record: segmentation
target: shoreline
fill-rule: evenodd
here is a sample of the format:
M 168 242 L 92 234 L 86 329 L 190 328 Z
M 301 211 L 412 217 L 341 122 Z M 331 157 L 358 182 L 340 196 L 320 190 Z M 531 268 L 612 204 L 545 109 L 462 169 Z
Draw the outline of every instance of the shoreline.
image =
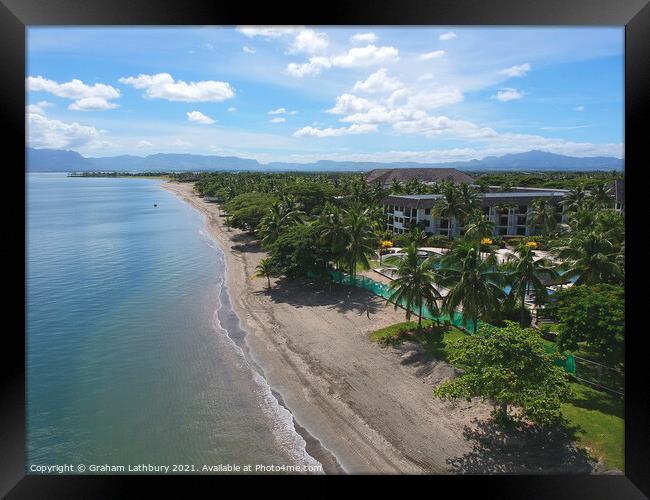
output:
M 242 299 L 252 295 L 257 298 L 266 289 L 265 280 L 249 278 L 265 253 L 247 251 L 250 238 L 237 229 L 227 230 L 217 212 L 217 205 L 205 202 L 193 193 L 191 184 L 167 182 L 160 186 L 176 195 L 199 211 L 204 217 L 205 228 L 223 251 L 226 267 L 226 280 L 232 308 L 238 315 L 243 329 L 248 333 L 246 339 L 251 357 L 264 371 L 269 384 L 282 400 L 282 404 L 290 411 L 298 428 L 303 429 L 335 457 L 344 471 L 351 473 L 448 473 L 445 463 L 449 453 L 435 453 L 435 465 L 420 458 L 422 450 L 410 449 L 406 454 L 396 447 L 394 431 L 385 428 L 387 435 L 377 432 L 367 419 L 383 405 L 383 391 L 378 389 L 368 403 L 369 408 L 362 412 L 349 398 L 348 390 L 355 385 L 352 376 L 339 381 L 323 372 L 320 361 L 307 352 L 292 349 L 292 338 L 286 338 L 280 343 L 274 342 L 282 319 L 290 321 L 296 333 L 317 326 L 320 331 L 330 331 L 332 323 L 311 313 L 308 321 L 300 321 L 296 314 L 310 307 L 305 305 L 289 308 L 290 318 L 278 318 L 276 304 L 266 299 L 262 305 L 256 300 L 253 308 L 251 303 Z M 347 315 L 362 319 L 364 330 L 360 339 L 357 331 L 355 344 L 361 339 L 374 359 L 391 362 L 392 375 L 400 376 L 403 369 L 397 357 L 367 340 L 367 332 L 404 320 L 403 313 L 384 306 L 383 300 L 363 291 L 348 287 L 342 287 L 337 291 L 354 296 L 355 301 L 370 302 L 374 317 L 379 316 L 379 320 L 368 320 L 364 311 L 349 311 Z M 405 382 L 420 393 L 425 389 L 424 407 L 431 403 L 444 407 L 444 413 L 449 413 L 448 405 L 433 400 L 431 392 L 422 387 L 424 381 L 409 377 Z M 382 419 L 387 427 L 403 428 L 404 407 L 398 402 L 398 406 L 383 409 L 395 415 L 396 419 Z M 457 441 L 451 449 L 458 448 L 463 442 L 461 428 L 453 433 Z M 261 313 L 268 318 L 256 318 L 253 312 Z M 335 309 L 327 315 L 342 316 Z M 430 424 L 434 422 L 431 415 L 425 415 Z M 454 419 L 447 416 L 448 424 L 453 424 Z M 365 376 L 363 383 L 373 382 Z M 464 404 L 464 410 L 472 410 Z M 442 368 L 446 375 L 451 372 Z M 444 429 L 448 438 L 450 433 Z
M 198 210 L 204 217 L 204 228 L 223 252 L 226 268 L 225 280 L 231 307 L 239 318 L 250 356 L 262 371 L 278 402 L 292 414 L 295 428 L 307 444 L 307 452 L 332 473 L 436 474 L 477 473 L 473 468 L 482 463 L 481 473 L 567 473 L 567 466 L 562 457 L 531 442 L 504 446 L 491 440 L 492 431 L 486 426 L 492 407 L 477 400 L 452 404 L 432 398 L 433 388 L 457 372 L 444 361 L 432 359 L 420 350 L 417 343 L 407 342 L 398 347 L 382 347 L 369 341 L 368 334 L 372 331 L 404 320 L 403 311 L 385 307 L 385 300 L 355 287 L 337 286 L 327 291 L 308 280 L 272 279 L 272 289 L 266 290 L 266 279 L 252 279 L 256 264 L 267 254 L 253 243 L 254 238 L 239 230 L 226 228 L 215 204 L 204 201 L 193 193 L 193 183 L 166 182 L 159 185 Z M 340 471 L 335 462 L 323 463 L 327 454 L 319 457 L 318 442 L 340 465 Z M 583 464 L 575 462 L 572 468 L 584 473 Z

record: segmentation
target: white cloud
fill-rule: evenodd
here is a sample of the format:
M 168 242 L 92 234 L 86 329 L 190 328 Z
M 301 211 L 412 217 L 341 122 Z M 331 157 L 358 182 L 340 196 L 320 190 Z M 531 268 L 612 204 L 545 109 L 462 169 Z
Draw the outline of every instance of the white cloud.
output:
M 202 48 L 208 50 L 213 50 L 214 48 L 213 44 L 206 42 L 201 45 Z
M 590 127 L 590 125 L 577 125 L 573 126 L 547 126 L 541 127 L 541 130 L 548 131 L 553 131 L 572 130 L 586 128 Z
M 292 134 L 296 137 L 316 137 L 320 138 L 329 137 L 340 136 L 348 134 L 362 134 L 377 131 L 377 125 L 365 124 L 362 125 L 354 124 L 348 127 L 319 129 L 309 126 L 303 127 Z
M 437 59 L 442 57 L 446 54 L 444 50 L 437 50 L 430 52 L 421 54 L 418 58 L 418 59 L 422 60 L 426 60 Z
M 282 117 L 275 117 L 270 120 L 271 123 L 281 123 L 286 121 L 286 118 Z
M 67 108 L 71 110 L 82 111 L 90 111 L 103 110 L 114 109 L 118 107 L 118 105 L 107 101 L 106 99 L 99 97 L 87 97 L 78 100 L 72 103 Z
M 329 58 L 320 56 L 315 57 L 311 57 L 307 63 L 300 64 L 298 63 L 289 63 L 287 67 L 287 72 L 291 75 L 296 77 L 313 76 L 317 75 L 324 69 L 331 68 L 332 64 Z
M 186 148 L 192 146 L 192 143 L 189 142 L 181 139 L 179 139 L 178 138 L 171 144 L 176 147 Z
M 372 44 L 365 47 L 358 47 L 352 48 L 345 54 L 333 57 L 332 62 L 333 66 L 346 68 L 353 67 L 365 67 L 380 63 L 398 61 L 398 50 L 391 46 L 386 46 L 378 47 Z
M 283 114 L 287 113 L 287 109 L 282 107 L 277 109 L 269 111 L 268 114 L 271 115 Z
M 422 90 L 417 93 L 408 99 L 408 106 L 418 109 L 432 109 L 448 105 L 455 104 L 462 101 L 464 97 L 462 93 L 457 88 L 449 86 L 437 86 Z
M 237 108 L 235 107 L 230 107 L 226 110 L 229 112 L 233 112 L 237 111 Z
M 352 91 L 355 92 L 375 93 L 388 92 L 392 92 L 404 86 L 397 78 L 387 76 L 387 71 L 385 68 L 381 68 L 376 72 L 368 76 L 368 78 L 364 81 L 357 81 L 353 87 Z
M 374 43 L 378 40 L 378 36 L 372 32 L 368 32 L 366 33 L 358 33 L 354 35 L 350 38 L 351 43 L 356 44 L 370 43 Z
M 52 107 L 56 104 L 46 101 L 40 101 L 37 103 L 26 106 L 26 113 L 33 113 L 41 115 L 45 115 L 45 108 Z
M 584 106 L 578 106 L 574 108 L 575 111 L 580 112 L 584 111 Z
M 261 26 L 238 26 L 236 30 L 250 38 L 258 37 L 271 38 L 278 38 L 294 34 L 302 29 L 301 27 Z
M 356 47 L 349 49 L 348 53 L 332 56 L 313 56 L 304 64 L 290 63 L 287 67 L 288 73 L 295 77 L 312 76 L 318 75 L 324 69 L 328 69 L 332 67 L 350 68 L 365 67 L 388 62 L 394 62 L 399 60 L 398 51 L 396 48 L 389 46 L 378 47 L 372 44 L 365 47 Z
M 491 99 L 495 99 L 504 102 L 521 99 L 524 94 L 518 90 L 513 88 L 506 88 L 499 90 L 496 94 L 491 96 Z
M 525 63 L 520 65 L 516 65 L 499 71 L 499 75 L 500 74 L 510 77 L 522 77 L 526 75 L 530 71 L 531 67 L 530 63 Z
M 145 97 L 150 98 L 159 98 L 172 101 L 193 102 L 220 102 L 234 97 L 235 93 L 229 82 L 215 81 L 206 81 L 192 82 L 188 83 L 180 80 L 175 81 L 169 73 L 160 73 L 153 75 L 140 74 L 136 77 L 126 77 L 118 79 L 121 83 L 131 85 L 135 88 L 145 90 Z
M 215 123 L 215 120 L 207 116 L 200 112 L 195 110 L 196 111 L 186 112 L 189 121 L 194 122 L 201 124 L 207 125 Z
M 336 104 L 333 108 L 326 110 L 326 112 L 334 114 L 344 114 L 357 113 L 367 111 L 373 108 L 374 104 L 369 100 L 355 96 L 351 94 L 344 94 L 337 97 Z
M 27 141 L 30 147 L 39 148 L 65 149 L 72 148 L 76 149 L 81 148 L 89 148 L 94 149 L 106 146 L 108 143 L 102 140 L 103 131 L 92 126 L 82 125 L 76 122 L 71 123 L 67 123 L 57 120 L 48 118 L 42 114 L 32 113 L 27 113 Z
M 442 33 L 439 37 L 439 40 L 444 41 L 448 41 L 456 38 L 458 36 L 453 32 L 447 32 L 443 34 Z
M 26 81 L 27 90 L 37 92 L 47 92 L 59 97 L 76 101 L 70 105 L 68 109 L 85 111 L 114 109 L 119 106 L 116 105 L 107 101 L 120 97 L 119 91 L 112 86 L 100 83 L 92 85 L 88 85 L 78 79 L 74 79 L 68 82 L 62 83 L 47 79 L 41 76 L 34 77 L 29 76 Z
M 151 142 L 144 140 L 142 140 L 138 142 L 136 146 L 138 149 L 142 149 L 149 148 L 153 147 L 153 144 Z
M 242 50 L 246 53 L 252 54 L 256 53 L 256 50 L 257 49 L 246 46 L 243 46 Z
M 294 54 L 303 53 L 311 55 L 322 52 L 329 46 L 329 40 L 326 34 L 313 31 L 313 30 L 308 29 L 298 32 L 298 33 L 290 46 L 288 50 L 288 54 Z

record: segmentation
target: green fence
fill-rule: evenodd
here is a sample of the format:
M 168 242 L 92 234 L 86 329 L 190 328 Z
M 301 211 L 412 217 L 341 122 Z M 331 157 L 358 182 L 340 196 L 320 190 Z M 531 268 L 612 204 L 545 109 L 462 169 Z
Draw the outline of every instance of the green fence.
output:
M 365 276 L 360 276 L 353 278 L 349 275 L 341 271 L 328 269 L 329 278 L 335 283 L 346 285 L 350 285 L 365 289 L 388 300 L 392 292 L 389 289 L 388 285 L 383 284 Z M 447 322 L 457 327 L 465 330 L 474 334 L 474 328 L 473 323 L 463 321 L 461 313 L 456 312 L 451 319 L 448 315 L 435 316 L 428 308 L 423 306 L 422 313 L 423 318 L 436 321 L 440 321 L 442 323 Z M 309 278 L 324 278 L 315 273 L 311 272 L 307 274 Z M 407 309 L 403 300 L 398 303 L 402 308 Z M 418 315 L 419 311 L 411 307 L 412 314 Z M 479 331 L 481 326 L 486 324 L 478 320 Z
M 385 299 L 389 299 L 391 292 L 388 285 L 383 284 L 365 276 L 360 276 L 353 278 L 349 275 L 341 271 L 328 269 L 327 272 L 331 281 L 335 283 L 354 286 L 365 289 L 376 295 L 380 296 Z M 463 321 L 461 313 L 455 312 L 452 318 L 447 315 L 436 316 L 427 308 L 423 306 L 422 313 L 423 318 L 436 321 L 443 323 L 447 322 L 456 327 L 471 333 L 475 333 L 473 323 Z M 576 366 L 574 356 L 570 354 L 566 355 L 561 355 L 555 360 L 555 364 L 564 368 L 566 372 L 575 375 L 576 373 Z M 307 276 L 312 279 L 322 279 L 327 277 L 310 271 Z M 547 353 L 557 352 L 555 349 L 549 346 L 544 346 Z M 491 326 L 478 320 L 479 331 L 482 326 Z M 420 312 L 411 307 L 412 312 L 417 315 Z M 406 309 L 404 302 L 400 301 L 399 305 Z

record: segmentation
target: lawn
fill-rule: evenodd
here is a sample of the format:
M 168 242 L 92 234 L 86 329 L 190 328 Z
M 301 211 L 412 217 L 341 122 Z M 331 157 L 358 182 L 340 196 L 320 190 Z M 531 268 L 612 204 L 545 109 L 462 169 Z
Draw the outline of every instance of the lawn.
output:
M 607 393 L 599 391 L 578 383 L 570 383 L 575 397 L 562 405 L 562 413 L 567 422 L 568 429 L 579 446 L 586 448 L 594 459 L 601 459 L 605 464 L 606 468 L 624 470 L 624 429 L 623 400 Z M 396 345 L 407 339 L 420 342 L 434 358 L 448 361 L 453 350 L 453 345 L 450 341 L 468 334 L 452 326 L 437 326 L 435 322 L 430 320 L 423 320 L 421 333 L 417 331 L 417 321 L 398 323 L 370 333 L 370 340 L 385 345 Z
M 574 438 L 580 446 L 587 448 L 592 456 L 603 460 L 607 468 L 614 468 L 624 471 L 624 404 L 623 399 L 591 388 L 581 384 L 574 383 L 570 384 L 575 393 L 571 401 L 562 405 L 562 412 L 572 429 Z

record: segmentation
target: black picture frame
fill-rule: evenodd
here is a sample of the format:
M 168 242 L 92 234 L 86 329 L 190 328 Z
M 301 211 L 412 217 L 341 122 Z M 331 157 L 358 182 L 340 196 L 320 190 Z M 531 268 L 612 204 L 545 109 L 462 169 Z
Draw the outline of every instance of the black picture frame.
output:
M 38 476 L 25 474 L 25 338 L 25 285 L 24 250 L 18 248 L 25 237 L 24 221 L 10 209 L 25 201 L 25 175 L 17 166 L 25 161 L 25 71 L 26 27 L 40 25 L 233 25 L 241 24 L 372 25 L 527 25 L 625 26 L 625 154 L 628 195 L 626 210 L 627 251 L 626 306 L 626 375 L 625 476 L 465 476 L 393 477 L 403 494 L 416 486 L 425 488 L 433 496 L 442 484 L 453 487 L 454 498 L 471 487 L 498 498 L 610 499 L 643 498 L 650 494 L 649 413 L 648 350 L 644 348 L 644 298 L 643 240 L 642 205 L 637 200 L 643 196 L 645 170 L 650 168 L 644 154 L 646 121 L 649 116 L 650 64 L 650 7 L 647 0 L 459 0 L 355 0 L 329 0 L 316 9 L 308 3 L 281 6 L 273 2 L 255 4 L 203 2 L 198 0 L 0 0 L 0 101 L 5 124 L 4 141 L 5 175 L 10 174 L 4 192 L 18 195 L 16 205 L 6 203 L 5 242 L 13 242 L 12 254 L 6 257 L 5 271 L 11 270 L 16 289 L 6 286 L 5 313 L 16 322 L 6 329 L 1 348 L 2 400 L 0 410 L 0 494 L 10 498 L 115 497 L 131 490 L 135 482 L 145 481 L 153 487 L 153 478 L 89 476 Z M 347 488 L 350 480 L 368 478 L 324 477 L 290 477 L 289 485 L 283 485 L 283 494 L 305 494 L 305 486 L 321 495 L 327 493 L 330 483 Z M 198 478 L 175 476 L 183 490 Z M 157 477 L 156 486 L 171 491 L 170 479 Z M 374 488 L 385 489 L 386 477 L 373 477 Z M 226 481 L 224 476 L 201 476 L 201 480 Z M 279 485 L 279 478 L 266 478 Z M 250 486 L 250 477 L 242 478 Z

